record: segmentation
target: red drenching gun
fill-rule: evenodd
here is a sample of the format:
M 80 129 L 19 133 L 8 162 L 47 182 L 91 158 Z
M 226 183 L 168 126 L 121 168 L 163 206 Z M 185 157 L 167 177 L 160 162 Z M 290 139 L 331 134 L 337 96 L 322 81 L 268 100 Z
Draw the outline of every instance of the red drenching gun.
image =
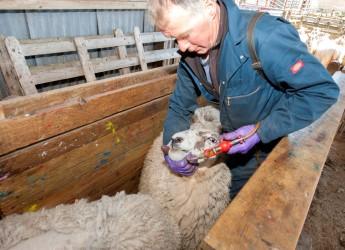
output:
M 218 145 L 215 147 L 207 149 L 204 150 L 203 154 L 198 157 L 197 160 L 198 163 L 201 163 L 207 159 L 215 156 L 222 153 L 226 153 L 229 151 L 231 147 L 240 143 L 244 143 L 246 139 L 247 139 L 256 133 L 260 125 L 261 124 L 257 123 L 254 129 L 251 131 L 246 135 L 242 137 L 239 137 L 233 140 L 222 140 L 219 145 Z

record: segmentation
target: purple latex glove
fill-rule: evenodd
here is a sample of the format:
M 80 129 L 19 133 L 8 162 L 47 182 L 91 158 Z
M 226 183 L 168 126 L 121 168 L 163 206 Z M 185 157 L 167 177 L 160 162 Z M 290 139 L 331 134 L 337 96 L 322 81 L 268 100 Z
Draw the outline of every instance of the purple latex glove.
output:
M 195 162 L 195 158 L 192 154 L 188 154 L 184 159 L 176 161 L 173 160 L 168 156 L 166 146 L 164 146 L 163 145 L 162 150 L 164 154 L 164 158 L 170 170 L 175 173 L 184 176 L 189 176 L 193 175 L 196 170 L 198 166 L 197 162 L 196 164 Z
M 244 141 L 243 142 L 236 145 L 232 146 L 228 152 L 228 154 L 237 154 L 235 153 L 246 154 L 251 149 L 258 143 L 260 142 L 260 139 L 257 133 L 255 133 Z M 222 134 L 221 137 L 225 140 L 232 140 L 240 138 L 245 136 L 255 129 L 255 125 L 245 125 L 247 126 L 243 126 L 232 132 Z

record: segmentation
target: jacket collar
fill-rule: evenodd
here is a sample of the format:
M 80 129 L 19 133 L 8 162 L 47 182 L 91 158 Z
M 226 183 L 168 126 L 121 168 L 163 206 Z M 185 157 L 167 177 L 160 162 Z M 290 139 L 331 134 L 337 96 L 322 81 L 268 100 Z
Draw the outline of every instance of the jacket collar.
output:
M 225 6 L 226 6 L 228 19 L 228 30 L 231 37 L 234 42 L 235 45 L 241 42 L 246 36 L 246 31 L 248 23 L 245 18 L 242 17 L 242 15 L 241 11 L 238 7 L 234 2 L 233 0 L 222 0 Z

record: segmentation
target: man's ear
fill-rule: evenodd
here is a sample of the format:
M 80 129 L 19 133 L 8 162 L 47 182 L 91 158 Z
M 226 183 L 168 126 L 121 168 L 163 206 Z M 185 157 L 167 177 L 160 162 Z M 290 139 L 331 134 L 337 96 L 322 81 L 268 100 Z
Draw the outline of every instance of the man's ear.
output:
M 206 12 L 209 18 L 213 19 L 216 18 L 217 14 L 217 7 L 218 5 L 216 1 L 214 0 L 204 0 L 206 9 Z

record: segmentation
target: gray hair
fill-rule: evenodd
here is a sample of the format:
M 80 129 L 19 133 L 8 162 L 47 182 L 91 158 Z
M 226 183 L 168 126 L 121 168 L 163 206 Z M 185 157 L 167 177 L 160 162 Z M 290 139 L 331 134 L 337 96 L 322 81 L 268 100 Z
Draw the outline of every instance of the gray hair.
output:
M 191 17 L 195 15 L 202 14 L 205 9 L 205 4 L 207 0 L 148 0 L 148 10 L 153 22 L 159 26 L 164 26 L 168 20 L 166 20 L 166 14 L 169 13 L 169 8 L 173 5 L 178 6 L 188 11 L 192 14 Z M 215 0 L 210 0 L 213 1 L 217 1 Z

